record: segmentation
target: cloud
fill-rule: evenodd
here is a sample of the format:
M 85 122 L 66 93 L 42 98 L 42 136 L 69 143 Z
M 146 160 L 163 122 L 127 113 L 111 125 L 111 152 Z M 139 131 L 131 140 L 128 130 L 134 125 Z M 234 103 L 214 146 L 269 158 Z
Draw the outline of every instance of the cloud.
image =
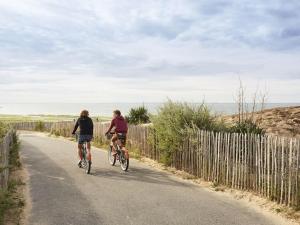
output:
M 106 92 L 115 87 L 122 90 L 122 101 L 162 101 L 167 95 L 182 99 L 194 99 L 205 95 L 209 101 L 216 101 L 220 99 L 215 93 L 223 93 L 224 101 L 231 101 L 236 82 L 226 82 L 228 95 L 221 91 L 224 87 L 223 82 L 240 77 L 247 80 L 253 90 L 259 81 L 274 85 L 270 90 L 278 90 L 278 81 L 286 81 L 290 84 L 300 84 L 300 69 L 299 65 L 300 55 L 300 14 L 300 2 L 293 0 L 288 2 L 281 0 L 269 1 L 247 0 L 239 1 L 209 0 L 201 1 L 191 0 L 125 1 L 93 0 L 87 1 L 29 0 L 21 1 L 0 1 L 0 87 L 10 94 L 9 101 L 41 101 L 41 99 L 48 101 L 71 101 L 76 88 L 80 89 L 84 100 L 88 93 L 95 96 L 92 101 L 117 100 L 120 94 L 97 94 L 100 90 Z M 296 87 L 292 85 L 284 97 L 277 96 L 273 101 L 296 101 L 300 97 Z M 198 91 L 195 82 L 201 84 Z M 137 90 L 142 91 L 138 95 L 134 94 Z M 15 95 L 18 89 L 19 96 Z

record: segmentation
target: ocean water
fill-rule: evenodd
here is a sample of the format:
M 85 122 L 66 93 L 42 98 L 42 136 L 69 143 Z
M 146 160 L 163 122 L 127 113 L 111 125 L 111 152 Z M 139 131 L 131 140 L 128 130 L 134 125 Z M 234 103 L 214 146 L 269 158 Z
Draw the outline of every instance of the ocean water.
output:
M 132 107 L 137 107 L 143 105 L 148 108 L 150 113 L 155 114 L 159 108 L 163 103 L 5 103 L 1 104 L 0 102 L 0 114 L 32 115 L 46 114 L 57 115 L 78 115 L 82 109 L 87 109 L 92 116 L 111 116 L 113 110 L 118 109 L 124 114 L 127 114 Z M 236 103 L 206 103 L 212 111 L 219 114 L 233 114 L 237 112 L 237 107 Z M 265 108 L 283 107 L 290 106 L 299 106 L 300 103 L 269 103 L 265 105 Z M 249 109 L 251 109 L 251 104 L 248 105 Z M 195 104 L 201 104 L 199 103 L 192 103 Z

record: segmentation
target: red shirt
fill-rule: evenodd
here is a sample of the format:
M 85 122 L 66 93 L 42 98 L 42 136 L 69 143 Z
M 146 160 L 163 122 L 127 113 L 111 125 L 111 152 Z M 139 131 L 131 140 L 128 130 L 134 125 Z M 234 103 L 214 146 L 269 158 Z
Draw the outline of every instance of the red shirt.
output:
M 115 117 L 111 122 L 111 126 L 110 124 L 109 132 L 114 126 L 115 128 L 115 132 L 118 133 L 127 133 L 128 129 L 127 123 L 123 116 L 119 116 Z

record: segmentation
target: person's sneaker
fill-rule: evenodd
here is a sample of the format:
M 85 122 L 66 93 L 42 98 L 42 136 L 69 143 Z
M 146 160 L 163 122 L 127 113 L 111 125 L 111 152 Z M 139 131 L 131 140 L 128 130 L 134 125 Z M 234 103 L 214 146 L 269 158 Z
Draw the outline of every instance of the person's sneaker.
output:
M 82 162 L 83 161 L 79 160 L 78 165 L 79 168 L 82 168 Z

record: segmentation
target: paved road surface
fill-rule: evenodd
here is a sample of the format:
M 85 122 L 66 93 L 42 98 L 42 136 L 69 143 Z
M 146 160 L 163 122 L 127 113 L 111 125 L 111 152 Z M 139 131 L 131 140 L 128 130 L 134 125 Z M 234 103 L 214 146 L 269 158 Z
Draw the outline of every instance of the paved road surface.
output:
M 282 222 L 274 222 L 238 201 L 225 196 L 223 197 L 214 193 L 147 166 L 135 160 L 131 160 L 130 170 L 122 173 L 119 166 L 113 167 L 108 164 L 106 153 L 97 149 L 93 151 L 92 175 L 88 175 L 76 166 L 76 143 L 60 139 L 47 137 L 37 133 L 24 133 L 20 135 L 21 141 L 21 153 L 29 173 L 29 186 L 32 204 L 32 208 L 29 218 L 29 225 L 95 225 L 99 224 L 110 225 L 130 224 L 139 225 L 182 224 L 190 225 L 194 224 L 201 225 L 283 225 Z

